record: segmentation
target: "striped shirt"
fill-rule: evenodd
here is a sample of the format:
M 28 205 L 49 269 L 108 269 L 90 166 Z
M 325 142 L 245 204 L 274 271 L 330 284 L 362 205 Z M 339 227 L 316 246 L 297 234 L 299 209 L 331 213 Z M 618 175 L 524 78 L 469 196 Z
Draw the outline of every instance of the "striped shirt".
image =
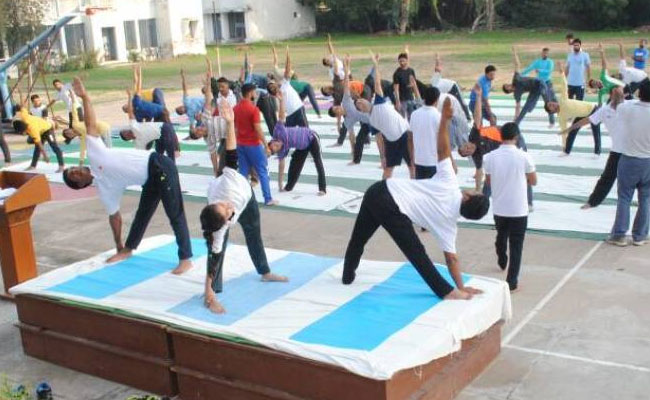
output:
M 283 122 L 278 121 L 275 126 L 273 136 L 273 140 L 282 143 L 282 148 L 278 153 L 278 158 L 282 159 L 287 156 L 291 148 L 295 148 L 297 150 L 304 150 L 309 148 L 314 137 L 314 133 L 311 129 L 304 127 L 291 127 L 287 128 Z

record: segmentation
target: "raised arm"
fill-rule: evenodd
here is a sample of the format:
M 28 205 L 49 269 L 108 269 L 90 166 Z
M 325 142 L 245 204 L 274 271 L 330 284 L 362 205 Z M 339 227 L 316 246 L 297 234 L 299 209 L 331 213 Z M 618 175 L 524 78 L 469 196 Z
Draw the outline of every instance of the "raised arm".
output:
M 622 43 L 623 42 L 619 42 L 618 44 L 619 48 L 619 57 L 621 60 L 625 60 L 624 47 Z
M 87 134 L 92 136 L 99 137 L 100 135 L 98 132 L 96 124 L 97 124 L 96 114 L 89 95 L 84 86 L 83 83 L 79 77 L 75 77 L 73 81 L 73 86 L 74 92 L 83 102 L 84 118 Z
M 136 95 L 141 95 L 142 87 L 142 69 L 141 65 L 138 65 L 137 70 L 138 73 L 137 76 Z
M 331 38 L 331 36 L 328 32 L 327 37 L 327 44 L 329 55 L 336 57 L 335 56 L 335 51 Z
M 601 62 L 601 67 L 603 71 L 607 71 L 608 69 L 606 57 L 604 49 L 601 42 L 600 44 L 599 42 L 598 49 L 600 54 Z
M 369 50 L 374 67 L 375 77 L 374 85 L 375 87 L 375 94 L 379 96 L 383 97 L 384 95 L 381 83 L 381 77 L 379 69 L 379 53 L 375 54 L 370 50 Z
M 213 77 L 213 73 L 212 64 L 210 60 L 206 56 L 207 70 L 206 75 L 206 79 L 204 82 L 203 90 L 204 94 L 204 110 L 212 110 L 212 106 L 213 94 L 211 88 L 211 84 Z
M 344 94 L 349 95 L 350 95 L 350 90 L 349 86 L 350 80 L 351 62 L 351 58 L 350 54 L 346 54 L 344 61 L 344 73 L 345 75 L 343 83 L 344 87 Z
M 438 73 L 442 73 L 442 69 L 441 62 L 439 55 L 439 53 L 435 53 L 435 57 L 434 72 Z
M 188 91 L 187 87 L 186 80 L 185 72 L 183 67 L 181 67 L 180 74 L 181 78 L 181 82 L 182 86 L 183 97 L 187 97 L 188 95 Z
M 516 46 L 512 46 L 513 59 L 514 65 L 514 72 L 518 72 L 521 68 L 521 65 L 519 57 L 517 51 Z
M 225 98 L 220 101 L 219 106 L 219 116 L 223 118 L 227 124 L 227 128 L 225 141 L 225 150 L 236 150 L 237 148 L 235 129 L 234 120 L 234 111 L 228 102 Z
M 129 88 L 126 90 L 127 96 L 127 105 L 126 107 L 129 120 L 136 120 L 133 108 L 132 100 L 132 93 Z
M 275 95 L 278 100 L 278 120 L 284 123 L 286 119 L 286 108 L 283 96 L 281 91 L 277 91 L 279 92 Z M 270 133 L 273 134 L 273 132 Z
M 290 55 L 289 46 L 286 46 L 286 60 L 285 65 L 284 76 L 285 80 L 289 81 L 291 77 L 291 70 L 292 72 L 291 64 L 291 60 Z
M 482 89 L 480 85 L 476 83 L 473 89 L 476 95 L 477 101 L 475 102 L 475 106 L 473 115 L 474 125 L 476 129 L 480 130 L 482 127 L 482 100 Z
M 449 136 L 449 123 L 453 116 L 453 111 L 451 101 L 449 98 L 446 98 L 443 104 L 443 109 L 439 129 L 437 141 L 437 148 L 438 162 L 441 162 L 450 157 L 451 157 L 451 148 Z M 477 102 L 477 105 L 481 102 Z

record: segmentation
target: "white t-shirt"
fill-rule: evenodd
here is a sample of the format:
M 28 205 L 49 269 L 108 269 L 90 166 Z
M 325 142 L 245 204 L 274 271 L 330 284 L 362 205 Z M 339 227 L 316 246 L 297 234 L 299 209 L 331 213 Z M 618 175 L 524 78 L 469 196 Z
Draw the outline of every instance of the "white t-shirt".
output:
M 417 180 L 393 178 L 387 180 L 387 186 L 400 211 L 407 216 L 415 224 L 425 228 L 433 234 L 440 248 L 445 252 L 456 253 L 457 221 L 460 215 L 462 196 L 457 178 L 449 157 L 437 164 L 437 173 L 430 179 Z
M 66 110 L 70 113 L 71 111 L 81 107 L 81 105 L 78 98 L 75 95 L 75 99 L 74 104 L 70 95 L 69 96 L 69 91 L 72 90 L 72 86 L 69 84 L 65 84 L 57 93 L 56 100 L 64 102 L 66 105 Z
M 329 74 L 330 80 L 334 80 L 335 74 L 340 80 L 344 80 L 345 77 L 344 66 L 343 62 L 337 57 L 333 55 L 330 56 L 330 61 L 332 66 L 329 69 Z
M 452 105 L 453 115 L 453 119 L 458 119 L 459 122 L 463 122 L 468 123 L 465 113 L 460 103 L 455 96 L 445 93 L 441 93 L 436 105 L 439 112 L 442 112 L 445 100 L 448 98 L 450 99 Z
M 431 80 L 431 86 L 438 88 L 441 93 L 447 93 L 451 91 L 456 82 L 452 80 L 448 79 L 442 77 L 441 73 L 435 71 Z
M 484 156 L 484 165 L 485 174 L 490 176 L 491 188 L 493 200 L 492 205 L 494 215 L 505 217 L 520 217 L 527 216 L 529 212 L 527 196 L 527 183 L 526 174 L 535 172 L 535 166 L 531 156 L 527 153 L 513 145 L 503 143 L 500 147 L 492 151 Z
M 299 95 L 291 85 L 289 81 L 284 78 L 281 85 L 281 90 L 286 109 L 286 115 L 289 116 L 304 107 L 303 103 Z
M 405 132 L 409 130 L 409 123 L 401 114 L 396 111 L 393 105 L 387 98 L 385 102 L 378 104 L 374 104 L 370 113 L 369 121 L 371 126 L 380 131 L 386 140 L 393 142 L 398 140 Z
M 638 69 L 627 66 L 626 61 L 627 60 L 621 59 L 619 63 L 619 71 L 622 76 L 622 80 L 627 84 L 640 82 L 647 78 L 648 78 L 648 74 L 643 70 Z
M 233 218 L 228 222 L 218 231 L 214 233 L 214 237 L 212 251 L 218 253 L 222 252 L 225 235 L 228 229 L 237 222 L 241 214 L 252 197 L 252 189 L 248 180 L 233 168 L 225 167 L 221 176 L 211 179 L 207 193 L 208 204 L 215 204 L 222 201 L 229 202 L 233 204 L 235 211 Z
M 591 124 L 597 125 L 603 122 L 607 129 L 612 142 L 611 151 L 619 153 L 621 152 L 620 124 L 618 123 L 616 110 L 612 108 L 609 104 L 605 104 L 588 117 Z
M 163 123 L 159 122 L 138 122 L 135 120 L 130 120 L 130 127 L 135 136 L 134 143 L 134 147 L 139 150 L 146 150 L 147 146 L 151 141 L 159 139 L 161 135 L 161 130 Z
M 619 125 L 621 153 L 631 157 L 644 158 L 650 158 L 650 134 L 648 134 L 648 128 L 650 125 L 650 103 L 642 102 L 638 100 L 627 101 L 617 107 L 617 121 Z
M 221 103 L 222 99 L 226 99 L 229 104 L 231 107 L 235 107 L 237 104 L 237 99 L 232 90 L 229 90 L 228 95 L 224 97 L 219 91 L 217 102 L 216 101 L 217 106 Z
M 38 107 L 30 106 L 30 114 L 37 117 L 43 118 L 43 112 L 47 109 L 45 105 L 42 105 Z
M 148 165 L 150 153 L 146 152 L 108 149 L 99 137 L 87 135 L 86 139 L 87 153 L 94 182 L 97 187 L 100 199 L 104 205 L 108 214 L 112 215 L 119 211 L 121 198 L 127 187 L 134 185 L 143 186 L 148 178 Z
M 435 166 L 438 164 L 437 145 L 438 130 L 439 128 L 441 115 L 435 106 L 423 106 L 412 113 L 410 123 L 411 130 L 413 135 L 414 161 L 416 165 L 423 166 Z

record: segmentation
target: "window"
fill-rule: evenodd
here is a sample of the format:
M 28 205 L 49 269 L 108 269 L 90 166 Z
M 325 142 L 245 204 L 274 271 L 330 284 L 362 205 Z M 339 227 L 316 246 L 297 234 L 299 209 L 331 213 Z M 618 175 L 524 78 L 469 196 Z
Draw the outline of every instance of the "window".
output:
M 190 39 L 194 39 L 196 38 L 196 34 L 198 27 L 198 21 L 196 20 L 183 19 L 181 23 L 182 23 L 182 27 L 183 37 Z
M 86 51 L 85 38 L 85 33 L 84 24 L 69 24 L 65 26 L 64 31 L 66 39 L 67 52 L 68 56 L 76 56 Z
M 242 40 L 246 38 L 245 17 L 243 12 L 234 12 L 228 14 L 229 30 L 230 35 L 230 39 L 237 40 Z
M 157 34 L 156 19 L 148 19 L 144 20 L 140 20 L 138 21 L 140 40 L 140 47 L 144 49 L 145 48 L 151 48 L 158 47 L 158 39 Z
M 136 34 L 135 21 L 131 20 L 132 21 L 124 21 L 124 27 L 126 46 L 127 50 L 137 49 L 138 47 L 137 39 Z

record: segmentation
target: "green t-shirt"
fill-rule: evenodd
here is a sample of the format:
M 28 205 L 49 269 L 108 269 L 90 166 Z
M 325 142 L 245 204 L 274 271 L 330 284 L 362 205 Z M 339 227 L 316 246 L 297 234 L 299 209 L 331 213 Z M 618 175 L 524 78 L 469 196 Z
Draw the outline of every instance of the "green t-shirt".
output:
M 303 92 L 306 88 L 308 84 L 307 82 L 295 80 L 296 79 L 292 79 L 290 80 L 290 84 L 294 89 L 295 91 L 299 93 Z
M 600 79 L 603 85 L 602 89 L 599 90 L 598 95 L 598 102 L 601 106 L 603 97 L 607 95 L 608 96 L 613 89 L 617 87 L 624 87 L 625 83 L 608 75 L 607 74 L 606 70 L 601 70 Z

